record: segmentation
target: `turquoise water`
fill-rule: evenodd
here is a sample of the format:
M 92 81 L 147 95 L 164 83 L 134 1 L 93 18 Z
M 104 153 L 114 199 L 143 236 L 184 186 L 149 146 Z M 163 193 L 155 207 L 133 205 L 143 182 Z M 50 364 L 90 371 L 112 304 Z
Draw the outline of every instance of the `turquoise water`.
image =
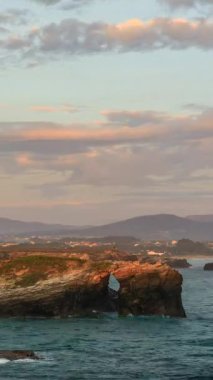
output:
M 21 361 L 13 362 L 0 361 L 0 379 L 4 380 L 9 379 L 43 379 L 80 380 L 87 379 L 96 380 L 100 379 L 121 380 L 149 379 L 156 380 L 160 379 L 181 380 L 194 379 L 213 380 L 213 272 L 204 272 L 202 268 L 205 260 L 191 260 L 193 268 L 181 270 L 184 277 L 183 301 L 188 317 L 187 319 L 174 319 L 158 317 L 119 318 L 115 315 L 106 315 L 98 319 L 36 320 L 29 320 L 0 319 L 0 349 L 33 349 L 45 359 L 37 362 L 31 361 Z

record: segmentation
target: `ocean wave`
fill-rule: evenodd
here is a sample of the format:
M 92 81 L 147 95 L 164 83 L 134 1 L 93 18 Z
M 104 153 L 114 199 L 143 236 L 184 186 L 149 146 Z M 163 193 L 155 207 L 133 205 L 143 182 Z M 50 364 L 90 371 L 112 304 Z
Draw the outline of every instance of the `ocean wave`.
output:
M 10 362 L 8 359 L 0 358 L 0 365 L 6 364 L 6 363 Z
M 13 361 L 13 362 L 20 363 L 30 363 L 37 362 L 40 360 L 36 360 L 28 358 L 23 358 L 25 359 L 18 359 Z

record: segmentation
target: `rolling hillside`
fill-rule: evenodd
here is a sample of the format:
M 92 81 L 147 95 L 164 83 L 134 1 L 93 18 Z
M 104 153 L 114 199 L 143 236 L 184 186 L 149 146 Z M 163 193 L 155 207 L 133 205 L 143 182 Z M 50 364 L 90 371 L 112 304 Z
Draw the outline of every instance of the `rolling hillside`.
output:
M 213 240 L 213 221 L 199 221 L 168 214 L 160 214 L 158 215 L 150 215 L 137 217 L 105 225 L 93 227 L 78 227 L 55 224 L 46 224 L 35 222 L 24 222 L 2 218 L 0 218 L 0 236 L 14 234 L 59 234 L 70 236 L 96 237 L 115 236 L 132 236 L 144 240 L 166 239 L 164 240 L 188 238 L 194 240 Z

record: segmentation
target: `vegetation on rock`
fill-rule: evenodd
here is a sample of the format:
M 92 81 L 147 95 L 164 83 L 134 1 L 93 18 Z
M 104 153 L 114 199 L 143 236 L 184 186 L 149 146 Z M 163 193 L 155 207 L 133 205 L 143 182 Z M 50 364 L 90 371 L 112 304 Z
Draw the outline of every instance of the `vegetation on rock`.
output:
M 14 280 L 14 285 L 22 287 L 32 286 L 38 282 L 47 279 L 49 275 L 56 273 L 56 274 L 60 274 L 64 272 L 68 269 L 70 264 L 74 264 L 75 266 L 79 266 L 83 265 L 85 261 L 80 258 L 76 257 L 66 258 L 68 257 L 60 257 L 44 255 L 31 255 L 27 256 L 23 256 L 14 258 L 11 260 L 2 262 L 0 268 L 0 276 L 9 279 Z

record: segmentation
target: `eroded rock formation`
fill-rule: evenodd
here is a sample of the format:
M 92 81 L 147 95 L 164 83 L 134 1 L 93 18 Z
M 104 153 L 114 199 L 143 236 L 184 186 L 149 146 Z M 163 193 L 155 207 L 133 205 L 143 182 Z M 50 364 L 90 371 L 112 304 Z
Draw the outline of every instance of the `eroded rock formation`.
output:
M 0 270 L 0 316 L 30 316 L 63 317 L 79 315 L 89 315 L 109 311 L 117 311 L 121 315 L 164 315 L 178 317 L 186 317 L 181 301 L 182 277 L 179 273 L 170 267 L 159 263 L 154 264 L 123 261 L 93 261 L 85 256 L 81 257 L 59 257 L 36 255 L 21 257 L 1 263 Z M 117 297 L 112 297 L 108 287 L 110 274 L 113 274 L 120 284 L 120 289 Z
M 135 315 L 160 315 L 176 317 L 186 317 L 185 312 L 182 305 L 181 294 L 182 276 L 176 271 L 168 266 L 157 263 L 153 265 L 149 264 L 142 265 L 137 263 L 131 265 L 120 267 L 114 272 L 115 277 L 117 278 L 121 285 L 119 293 L 118 311 L 122 315 L 126 315 L 130 314 Z

